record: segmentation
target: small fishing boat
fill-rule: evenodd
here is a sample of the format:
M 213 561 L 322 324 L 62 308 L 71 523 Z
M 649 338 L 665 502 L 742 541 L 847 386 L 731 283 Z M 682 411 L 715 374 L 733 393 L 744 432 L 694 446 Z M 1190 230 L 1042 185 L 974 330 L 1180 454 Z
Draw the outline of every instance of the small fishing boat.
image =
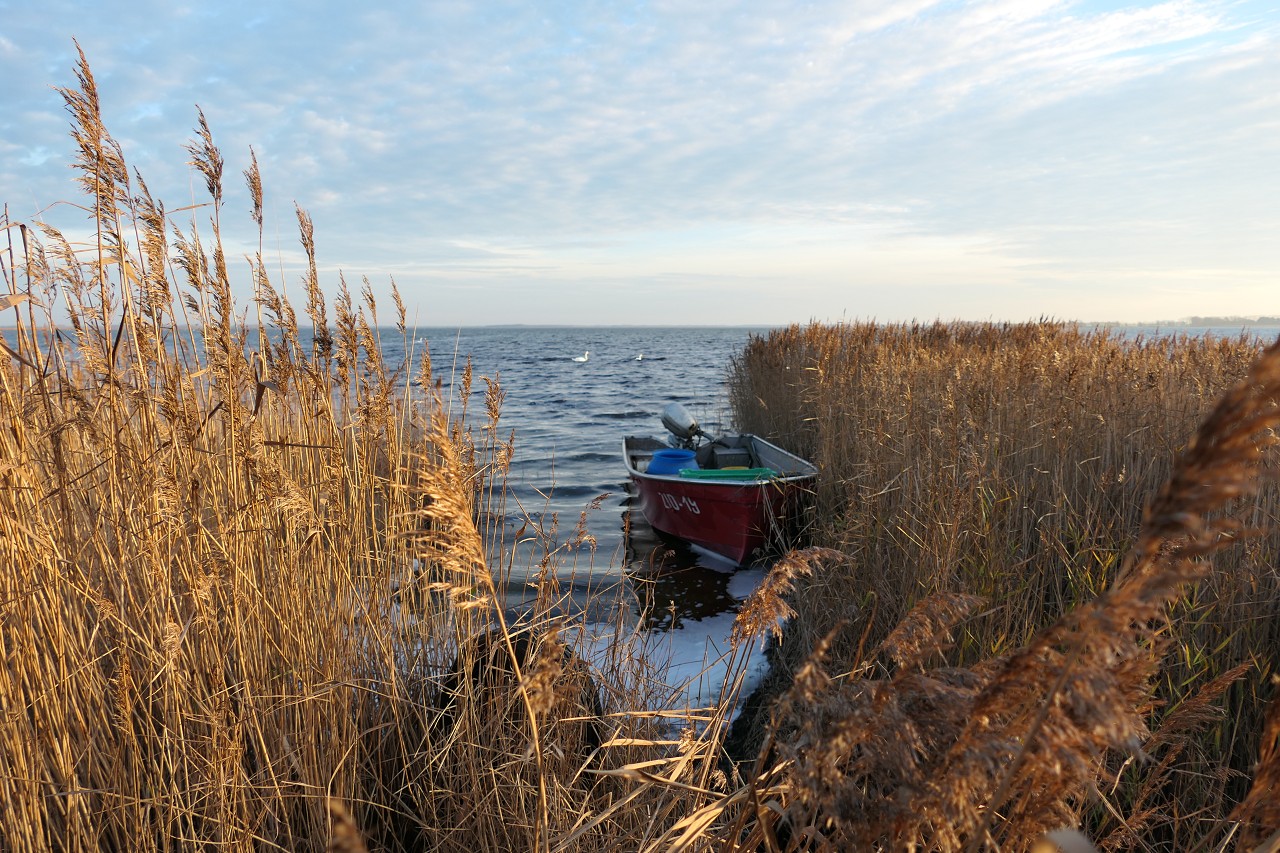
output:
M 818 474 L 814 465 L 752 434 L 733 434 L 713 437 L 703 431 L 680 404 L 667 405 L 661 420 L 673 437 L 666 442 L 649 436 L 626 436 L 623 441 L 624 459 L 642 514 L 655 530 L 683 539 L 741 565 L 772 549 L 785 547 L 798 532 Z

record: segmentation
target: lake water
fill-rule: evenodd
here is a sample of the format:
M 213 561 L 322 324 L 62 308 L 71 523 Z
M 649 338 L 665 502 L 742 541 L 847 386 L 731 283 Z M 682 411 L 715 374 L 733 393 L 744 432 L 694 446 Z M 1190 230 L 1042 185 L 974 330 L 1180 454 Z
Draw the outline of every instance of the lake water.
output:
M 634 615 L 656 629 L 680 627 L 686 622 L 736 611 L 743 577 L 730 588 L 732 567 L 713 555 L 656 536 L 638 511 L 632 514 L 621 450 L 624 434 L 665 436 L 659 413 L 668 402 L 681 402 L 710 433 L 731 426 L 725 381 L 730 360 L 761 327 L 469 327 L 412 329 L 414 375 L 424 347 L 429 348 L 434 376 L 442 382 L 446 400 L 458 406 L 458 387 L 466 359 L 471 358 L 474 377 L 470 413 L 484 417 L 484 385 L 480 377 L 498 378 L 505 395 L 498 431 L 503 440 L 515 431 L 515 453 L 507 482 L 508 494 L 501 520 L 509 544 L 526 528 L 516 553 L 490 554 L 491 563 L 511 566 L 506 603 L 515 610 L 532 594 L 526 582 L 543 557 L 546 539 L 534 540 L 535 527 L 567 542 L 582 518 L 596 548 L 578 548 L 553 560 L 569 610 L 597 602 L 594 592 L 626 583 L 637 603 Z M 406 361 L 404 338 L 393 329 L 383 328 L 380 335 L 385 363 L 393 369 Z M 640 606 L 645 598 L 660 603 L 652 609 Z M 11 330 L 4 330 L 6 342 L 15 343 Z M 587 361 L 574 361 L 589 351 Z
M 742 350 L 751 335 L 768 332 L 765 328 L 506 327 L 418 330 L 429 346 L 435 374 L 448 384 L 469 354 L 477 377 L 499 375 L 506 395 L 499 432 L 504 436 L 515 430 L 515 456 L 509 480 L 512 497 L 504 521 L 513 537 L 528 516 L 548 528 L 556 519 L 562 539 L 569 537 L 585 510 L 587 529 L 598 544 L 593 554 L 580 551 L 560 567 L 561 580 L 579 603 L 589 600 L 589 590 L 624 577 L 643 580 L 642 589 L 663 603 L 667 610 L 649 614 L 650 627 L 670 626 L 736 609 L 737 599 L 728 589 L 729 567 L 716 557 L 657 537 L 638 512 L 632 512 L 621 454 L 622 437 L 629 434 L 667 436 L 658 418 L 667 402 L 681 402 L 709 432 L 732 427 L 725 382 L 730 359 Z M 1238 336 L 1242 328 L 1171 326 L 1115 326 L 1125 336 L 1199 335 Z M 537 564 L 542 552 L 530 543 L 515 551 L 511 599 L 521 598 L 525 570 Z M 1280 328 L 1256 327 L 1244 331 L 1265 340 L 1275 340 Z M 394 363 L 394 344 L 386 355 Z M 574 361 L 589 352 L 586 362 Z
M 484 417 L 484 377 L 498 378 L 505 395 L 498 430 L 503 441 L 515 431 L 515 452 L 507 483 L 509 491 L 502 523 L 509 544 L 529 522 L 522 540 L 531 540 L 533 528 L 558 529 L 557 541 L 569 541 L 584 512 L 586 528 L 597 544 L 562 554 L 555 562 L 565 612 L 582 615 L 589 628 L 579 639 L 588 658 L 617 639 L 612 630 L 619 622 L 645 628 L 638 638 L 670 687 L 671 707 L 705 706 L 717 700 L 725 675 L 724 653 L 732 621 L 741 604 L 765 575 L 763 565 L 737 570 L 715 556 L 657 536 L 637 512 L 632 512 L 622 457 L 622 438 L 629 434 L 666 436 L 659 417 L 666 403 L 680 402 L 711 432 L 731 426 L 725 381 L 730 360 L 761 328 L 525 327 L 417 328 L 413 372 L 425 346 L 446 400 L 458 405 L 460 379 L 468 356 L 474 369 L 470 414 Z M 534 593 L 527 582 L 544 553 L 535 541 L 527 541 L 512 553 L 489 555 L 512 566 L 505 592 L 509 615 L 517 615 Z M 401 334 L 392 329 L 380 330 L 385 364 L 394 368 L 404 363 L 407 355 Z M 756 654 L 743 677 L 747 692 L 764 672 L 764 656 Z M 586 362 L 573 360 L 590 351 Z
M 666 639 L 649 647 L 660 652 L 674 707 L 707 705 L 715 701 L 725 676 L 722 656 L 734 615 L 765 574 L 765 565 L 736 570 L 713 556 L 658 538 L 637 510 L 633 513 L 620 451 L 624 434 L 665 436 L 659 413 L 668 402 L 683 403 L 709 432 L 732 427 L 725 382 L 729 362 L 761 328 L 518 328 L 424 329 L 437 377 L 459 376 L 463 359 L 470 354 L 477 375 L 499 375 L 506 395 L 501 422 L 503 435 L 515 430 L 515 457 L 509 480 L 514 500 L 504 520 L 513 535 L 528 514 L 548 526 L 557 517 L 562 539 L 569 535 L 585 510 L 588 531 L 598 540 L 595 553 L 579 553 L 561 568 L 561 581 L 572 605 L 589 606 L 595 590 L 623 583 L 630 598 L 630 616 L 641 620 L 650 637 Z M 1149 338 L 1175 335 L 1237 337 L 1241 327 L 1114 326 L 1121 336 Z M 517 549 L 507 603 L 517 609 L 528 591 L 522 582 L 521 568 L 537 564 L 539 554 L 531 548 Z M 742 677 L 745 697 L 765 673 L 764 655 L 754 655 Z M 609 643 L 615 614 L 600 613 L 598 643 Z M 1242 330 L 1267 342 L 1276 340 L 1280 328 L 1256 327 Z M 590 351 L 586 362 L 573 360 Z
M 592 660 L 618 640 L 613 628 L 620 622 L 644 629 L 633 636 L 670 689 L 668 707 L 706 707 L 716 702 L 726 679 L 728 639 L 734 616 L 765 575 L 765 565 L 737 569 L 720 558 L 669 539 L 660 539 L 632 506 L 622 454 L 624 435 L 667 436 L 660 422 L 661 409 L 670 402 L 681 402 L 709 433 L 732 426 L 725 382 L 730 361 L 761 328 L 498 327 L 417 330 L 430 352 L 434 375 L 444 383 L 443 393 L 457 405 L 459 380 L 466 357 L 471 356 L 476 397 L 469 402 L 472 413 L 483 413 L 481 376 L 498 377 L 505 396 L 498 432 L 504 439 L 515 430 L 515 452 L 508 479 L 509 495 L 504 520 L 509 544 L 527 522 L 557 529 L 560 543 L 571 539 L 581 518 L 597 546 L 565 553 L 555 564 L 566 611 L 582 616 L 586 628 L 578 636 L 579 650 Z M 545 551 L 530 541 L 505 554 L 489 555 L 512 564 L 506 595 L 510 615 L 517 615 L 533 592 L 526 582 Z M 764 655 L 753 654 L 741 672 L 744 698 L 767 672 Z M 384 332 L 387 362 L 395 364 L 397 344 Z
M 597 546 L 564 553 L 555 565 L 568 612 L 585 611 L 586 622 L 600 625 L 599 643 L 610 643 L 619 611 L 591 612 L 601 602 L 619 602 L 624 620 L 639 622 L 660 652 L 674 707 L 714 702 L 724 677 L 722 656 L 734 615 L 765 574 L 766 566 L 735 570 L 716 557 L 658 537 L 631 506 L 621 452 L 622 438 L 629 434 L 665 436 L 659 413 L 668 402 L 680 402 L 711 432 L 732 427 L 725 383 L 729 362 L 761 328 L 529 327 L 474 327 L 417 329 L 415 363 L 426 346 L 447 399 L 458 400 L 457 381 L 469 356 L 475 375 L 471 412 L 483 414 L 483 376 L 499 379 L 505 394 L 498 434 L 504 439 L 515 430 L 515 454 L 508 481 L 509 496 L 501 522 L 511 543 L 522 528 L 558 529 L 558 542 L 568 541 L 584 512 L 586 527 Z M 525 581 L 545 553 L 531 541 L 504 555 L 489 555 L 513 566 L 505 598 L 514 613 L 533 594 Z M 1241 327 L 1114 326 L 1124 336 L 1201 335 L 1238 336 Z M 407 356 L 399 333 L 383 329 L 384 360 L 392 367 Z M 744 677 L 744 696 L 764 673 L 763 655 L 755 655 Z M 1267 342 L 1276 340 L 1280 328 L 1254 327 L 1243 330 Z M 574 361 L 589 351 L 587 361 Z
M 659 419 L 662 408 L 670 402 L 681 402 L 709 432 L 732 426 L 725 383 L 730 360 L 760 328 L 580 328 L 505 328 L 419 329 L 430 351 L 434 372 L 456 404 L 457 390 L 450 381 L 460 377 L 466 356 L 471 356 L 478 396 L 484 390 L 478 376 L 498 377 L 505 394 L 499 430 L 504 438 L 515 430 L 515 453 L 508 480 L 509 492 L 504 522 L 510 543 L 527 520 L 547 531 L 557 527 L 560 541 L 568 540 L 585 513 L 586 531 L 596 540 L 595 548 L 578 548 L 557 563 L 560 583 L 572 600 L 585 605 L 594 590 L 628 578 L 638 595 L 662 603 L 645 613 L 650 628 L 681 627 L 682 623 L 736 610 L 739 598 L 730 587 L 732 567 L 713 555 L 657 537 L 638 512 L 632 512 L 621 450 L 624 435 L 666 435 Z M 515 549 L 508 593 L 513 605 L 526 595 L 527 573 L 535 571 L 543 553 L 541 543 L 529 541 Z M 481 400 L 472 399 L 471 412 L 483 412 Z

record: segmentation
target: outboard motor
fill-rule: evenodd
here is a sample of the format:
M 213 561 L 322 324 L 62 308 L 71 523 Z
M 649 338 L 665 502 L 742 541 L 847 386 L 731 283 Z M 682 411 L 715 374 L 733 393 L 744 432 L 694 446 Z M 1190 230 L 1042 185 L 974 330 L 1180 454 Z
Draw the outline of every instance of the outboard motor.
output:
M 680 403 L 669 403 L 663 410 L 661 420 L 664 426 L 674 437 L 672 444 L 678 447 L 694 448 L 697 437 L 710 437 Z

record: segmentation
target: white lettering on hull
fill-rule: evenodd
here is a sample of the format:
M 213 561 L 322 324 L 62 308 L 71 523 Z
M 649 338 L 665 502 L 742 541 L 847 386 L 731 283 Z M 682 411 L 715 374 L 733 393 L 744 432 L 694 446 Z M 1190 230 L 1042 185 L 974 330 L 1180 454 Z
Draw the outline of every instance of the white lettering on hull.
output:
M 679 512 L 687 511 L 696 514 L 700 514 L 700 510 L 696 501 L 693 500 L 686 496 L 678 496 L 663 492 L 658 492 L 664 508 L 672 511 Z

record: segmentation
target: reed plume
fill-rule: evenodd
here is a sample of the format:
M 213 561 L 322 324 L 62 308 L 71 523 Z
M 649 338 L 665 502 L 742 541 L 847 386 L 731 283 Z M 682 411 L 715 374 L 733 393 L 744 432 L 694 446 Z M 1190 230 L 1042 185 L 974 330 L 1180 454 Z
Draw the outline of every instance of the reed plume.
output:
M 380 329 L 372 283 L 324 296 L 312 218 L 297 207 L 307 328 L 261 253 L 264 182 L 255 154 L 243 171 L 260 249 L 245 259 L 257 325 L 248 328 L 222 238 L 225 159 L 202 112 L 187 153 L 206 195 L 181 225 L 147 187 L 103 125 L 96 83 L 81 53 L 74 88 L 61 90 L 73 123 L 76 186 L 87 194 L 97 238 L 87 253 L 46 223 L 3 223 L 22 238 L 0 254 L 13 322 L 0 356 L 0 619 L 7 650 L 0 672 L 0 847 L 6 849 L 409 850 L 1026 849 L 1055 828 L 1076 824 L 1103 849 L 1217 847 L 1274 843 L 1280 712 L 1264 709 L 1280 617 L 1272 489 L 1280 355 L 1243 338 L 1123 340 L 1057 323 L 790 328 L 753 341 L 731 368 L 739 420 L 822 463 L 820 545 L 782 559 L 734 621 L 722 693 L 705 708 L 674 707 L 641 630 L 620 617 L 588 661 L 585 622 L 557 612 L 561 561 L 594 552 L 584 513 L 569 548 L 559 546 L 555 523 L 527 519 L 536 604 L 513 624 L 502 593 L 518 556 L 503 523 L 515 436 L 498 434 L 504 386 L 462 362 L 446 400 L 393 282 L 394 328 Z M 724 764 L 725 736 L 758 638 L 771 636 L 770 659 L 797 675 L 770 710 L 754 763 Z M 469 404 L 482 383 L 483 412 Z M 399 337 L 402 363 L 385 345 Z
M 491 568 L 504 544 L 499 527 L 486 537 L 478 521 L 499 510 L 512 443 L 496 434 L 503 393 L 496 377 L 486 377 L 486 425 L 465 423 L 466 394 L 454 406 L 432 394 L 431 368 L 405 326 L 405 305 L 393 284 L 392 302 L 405 363 L 388 359 L 371 284 L 365 279 L 358 302 L 341 279 L 333 312 L 321 286 L 312 218 L 297 209 L 309 327 L 304 329 L 260 252 L 245 259 L 258 326 L 246 328 L 222 238 L 223 177 L 231 173 L 202 112 L 187 152 L 206 195 L 182 226 L 130 171 L 102 121 L 96 84 L 81 53 L 75 89 L 62 90 L 73 120 L 78 185 L 89 197 L 98 241 L 85 253 L 47 223 L 16 228 L 27 240 L 0 253 L 4 310 L 23 306 L 0 357 L 0 623 L 8 652 L 0 670 L 0 848 L 87 849 L 493 850 L 638 846 L 653 821 L 677 821 L 680 797 L 592 772 L 652 757 L 663 748 L 654 716 L 616 710 L 643 707 L 656 689 L 636 643 L 594 667 L 569 647 L 582 625 L 550 619 L 549 606 L 508 627 Z M 260 239 L 265 181 L 252 151 L 244 175 Z M 481 680 L 445 684 L 483 660 Z M 603 747 L 606 707 L 614 746 Z M 480 637 L 503 654 L 480 655 Z

